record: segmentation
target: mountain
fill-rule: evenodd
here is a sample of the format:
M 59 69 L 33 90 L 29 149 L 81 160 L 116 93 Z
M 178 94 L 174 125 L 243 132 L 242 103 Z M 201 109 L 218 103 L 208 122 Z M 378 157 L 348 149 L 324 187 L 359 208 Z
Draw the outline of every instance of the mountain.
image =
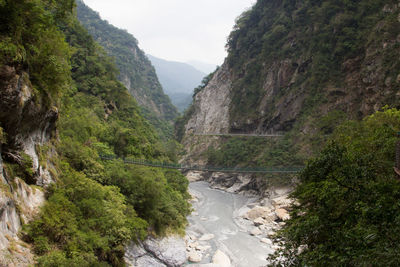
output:
M 200 61 L 194 60 L 189 60 L 191 61 L 187 61 L 186 63 L 207 74 L 212 72 L 216 70 L 217 65 L 206 63 Z
M 156 70 L 159 79 L 165 91 L 170 97 L 174 105 L 177 106 L 180 111 L 183 111 L 190 103 L 194 88 L 198 86 L 206 75 L 206 74 L 198 70 L 192 66 L 188 64 L 180 62 L 164 60 L 150 55 L 148 57 L 152 63 Z
M 223 65 L 213 75 L 207 85 L 197 92 L 193 99 L 193 104 L 176 126 L 176 131 L 183 139 L 187 151 L 186 160 L 203 162 L 216 165 L 267 165 L 283 166 L 304 164 L 305 159 L 319 151 L 322 145 L 338 124 L 347 119 L 361 119 L 385 106 L 399 107 L 400 71 L 400 39 L 399 8 L 396 1 L 387 0 L 373 1 L 368 0 L 350 1 L 306 1 L 301 3 L 296 1 L 260 0 L 253 7 L 239 17 L 227 43 L 228 55 Z M 217 141 L 192 135 L 195 133 L 229 133 L 259 133 L 282 132 L 285 137 L 277 139 L 234 139 L 221 138 Z
M 396 266 L 400 264 L 399 228 L 400 209 L 398 202 L 400 188 L 398 134 L 400 127 L 400 1 L 384 0 L 308 0 L 304 1 L 258 0 L 254 7 L 239 17 L 227 43 L 228 55 L 223 65 L 214 73 L 207 83 L 196 90 L 192 105 L 176 122 L 176 136 L 181 139 L 186 151 L 183 161 L 196 166 L 215 166 L 230 168 L 279 167 L 288 172 L 294 167 L 301 166 L 302 170 L 296 174 L 282 173 L 261 174 L 203 173 L 195 178 L 206 180 L 217 188 L 232 192 L 251 191 L 269 197 L 278 195 L 275 190 L 289 189 L 294 203 L 283 209 L 289 213 L 275 239 L 275 245 L 281 247 L 267 259 L 272 266 Z M 280 133 L 280 137 L 211 136 L 215 133 L 267 134 Z M 281 206 L 282 198 L 272 204 Z
M 0 5 L 0 218 L 0 266 L 125 266 L 124 254 L 128 244 L 141 240 L 151 233 L 152 236 L 184 231 L 187 216 L 190 211 L 187 189 L 188 182 L 180 172 L 125 164 L 123 159 L 141 159 L 173 162 L 175 157 L 172 151 L 166 151 L 155 130 L 143 116 L 138 103 L 123 84 L 117 80 L 118 72 L 112 60 L 75 17 L 73 0 L 48 1 L 44 0 L 3 1 Z
M 119 71 L 118 79 L 125 85 L 144 110 L 145 117 L 157 128 L 162 128 L 164 132 L 168 132 L 168 126 L 163 123 L 160 119 L 170 122 L 176 118 L 178 114 L 176 109 L 171 102 L 168 96 L 164 94 L 162 87 L 158 80 L 156 73 L 153 67 L 143 51 L 138 46 L 138 41 L 130 34 L 126 31 L 117 28 L 102 19 L 98 13 L 92 10 L 81 1 L 77 1 L 77 17 L 82 24 L 94 38 L 107 52 L 114 59 Z

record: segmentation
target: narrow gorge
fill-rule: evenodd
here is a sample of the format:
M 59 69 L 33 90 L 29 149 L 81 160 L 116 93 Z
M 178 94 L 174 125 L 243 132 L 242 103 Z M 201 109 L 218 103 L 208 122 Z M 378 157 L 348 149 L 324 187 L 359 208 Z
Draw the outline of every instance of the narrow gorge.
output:
M 226 41 L 224 62 L 201 80 L 203 73 L 189 63 L 188 53 L 213 41 L 202 34 L 222 29 L 219 21 L 214 25 L 207 24 L 218 11 L 220 20 L 235 7 L 236 2 L 217 10 L 218 3 L 212 2 L 213 10 L 196 10 L 209 1 L 178 3 L 136 3 L 112 4 L 123 22 L 128 11 L 130 19 L 142 19 L 139 41 L 128 30 L 118 29 L 91 8 L 93 1 L 71 0 L 0 0 L 0 266 L 63 266 L 206 267 L 323 266 L 400 266 L 400 140 L 400 0 L 257 0 L 238 17 Z M 174 56 L 183 58 L 180 62 L 146 55 L 151 32 L 153 48 L 180 52 Z M 166 36 L 177 37 L 167 29 L 173 20 L 177 20 L 178 40 L 174 46 L 158 41 Z M 194 32 L 194 41 L 182 41 Z M 213 69 L 216 64 L 194 64 L 206 66 Z M 188 107 L 190 93 L 193 100 Z

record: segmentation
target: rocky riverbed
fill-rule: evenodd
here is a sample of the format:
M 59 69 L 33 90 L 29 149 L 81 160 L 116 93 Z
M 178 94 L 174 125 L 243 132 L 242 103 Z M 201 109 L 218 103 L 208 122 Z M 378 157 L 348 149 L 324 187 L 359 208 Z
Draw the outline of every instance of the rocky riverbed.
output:
M 150 238 L 140 244 L 132 244 L 127 248 L 125 258 L 129 266 L 154 266 L 158 267 L 169 266 L 189 266 L 193 267 L 232 266 L 242 267 L 253 266 L 264 266 L 268 264 L 267 257 L 277 249 L 271 238 L 289 217 L 288 210 L 291 201 L 287 197 L 290 188 L 278 188 L 270 189 L 269 197 L 263 198 L 247 194 L 236 194 L 219 189 L 211 188 L 209 183 L 202 181 L 190 182 L 189 188 L 192 198 L 193 212 L 188 218 L 189 224 L 187 228 L 185 237 L 174 236 L 162 239 Z
M 198 264 L 190 266 L 214 266 L 208 264 L 216 264 L 216 255 L 224 258 L 223 263 L 217 266 L 264 266 L 268 263 L 266 259 L 270 253 L 273 253 L 277 248 L 273 243 L 271 238 L 289 216 L 287 210 L 287 208 L 290 202 L 287 198 L 288 189 L 279 188 L 275 190 L 274 198 L 265 198 L 265 199 L 226 192 L 221 190 L 210 188 L 208 183 L 204 182 L 192 182 L 190 185 L 190 192 L 193 197 L 192 202 L 194 211 L 188 219 L 189 225 L 185 239 L 189 262 Z

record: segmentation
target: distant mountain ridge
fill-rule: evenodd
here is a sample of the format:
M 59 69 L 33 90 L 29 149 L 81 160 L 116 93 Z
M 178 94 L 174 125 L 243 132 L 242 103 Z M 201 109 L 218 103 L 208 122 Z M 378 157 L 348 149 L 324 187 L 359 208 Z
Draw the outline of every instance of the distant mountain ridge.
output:
M 200 71 L 193 66 L 182 62 L 170 61 L 152 56 L 153 55 L 147 55 L 154 67 L 155 67 L 158 78 L 163 87 L 165 92 L 169 95 L 173 104 L 182 112 L 191 102 L 191 97 L 193 93 L 193 89 L 200 85 L 201 81 L 206 75 L 206 73 Z
M 82 1 L 77 1 L 77 17 L 82 24 L 99 44 L 103 47 L 110 56 L 115 58 L 115 62 L 120 72 L 118 79 L 127 87 L 129 91 L 136 99 L 143 110 L 144 116 L 157 128 L 164 128 L 163 131 L 171 131 L 165 123 L 159 120 L 173 121 L 177 117 L 178 112 L 171 102 L 169 98 L 163 91 L 156 74 L 155 70 L 143 51 L 138 46 L 138 42 L 135 37 L 126 31 L 117 28 L 101 18 L 99 14 L 88 7 Z

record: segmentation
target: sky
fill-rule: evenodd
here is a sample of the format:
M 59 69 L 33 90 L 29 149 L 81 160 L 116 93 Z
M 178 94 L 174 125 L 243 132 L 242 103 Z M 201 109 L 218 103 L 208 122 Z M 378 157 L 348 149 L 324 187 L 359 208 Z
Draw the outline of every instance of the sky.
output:
M 227 38 L 235 23 L 235 19 L 244 11 L 248 9 L 254 4 L 256 0 L 112 0 L 83 0 L 87 5 L 99 13 L 101 17 L 115 26 L 126 30 L 138 39 L 140 47 L 145 53 L 168 60 L 184 62 L 195 60 L 220 66 L 226 56 L 225 46 Z

